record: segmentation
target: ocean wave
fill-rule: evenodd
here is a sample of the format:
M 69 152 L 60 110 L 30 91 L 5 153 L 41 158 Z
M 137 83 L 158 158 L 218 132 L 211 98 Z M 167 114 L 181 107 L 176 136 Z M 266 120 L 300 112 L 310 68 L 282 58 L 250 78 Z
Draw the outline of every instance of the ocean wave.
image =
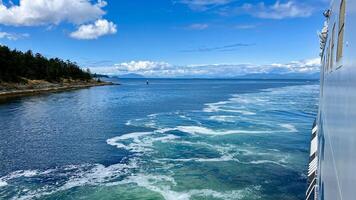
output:
M 248 187 L 244 189 L 239 190 L 221 191 L 217 191 L 210 189 L 206 189 L 182 191 L 175 191 L 171 188 L 177 185 L 176 181 L 170 176 L 154 175 L 139 174 L 134 176 L 129 177 L 125 182 L 130 183 L 136 183 L 138 186 L 143 187 L 151 191 L 159 193 L 166 200 L 189 200 L 193 197 L 210 197 L 227 200 L 234 199 L 239 199 L 249 197 L 258 197 L 259 195 L 260 186 L 254 186 Z
M 136 159 L 131 159 L 129 163 L 127 164 L 120 164 L 122 163 L 111 165 L 106 167 L 106 166 L 99 164 L 94 165 L 91 169 L 82 171 L 82 173 L 80 173 L 74 176 L 71 176 L 69 180 L 61 187 L 61 190 L 67 190 L 76 187 L 86 185 L 99 185 L 105 183 L 109 183 L 111 184 L 116 181 L 117 182 L 118 177 L 129 174 L 131 173 L 133 169 L 137 169 L 138 167 L 138 160 Z
M 138 153 L 142 153 L 150 151 L 152 151 L 152 147 L 154 146 L 154 142 L 164 142 L 169 140 L 173 140 L 179 138 L 178 136 L 172 135 L 170 134 L 166 135 L 162 134 L 176 129 L 167 128 L 163 128 L 155 131 L 149 132 L 134 132 L 111 138 L 106 141 L 109 145 L 128 150 L 132 152 Z
M 140 187 L 142 187 L 154 192 L 158 193 L 166 200 L 189 200 L 191 196 L 189 193 L 181 192 L 177 192 L 172 190 L 170 185 L 175 184 L 176 184 L 174 180 L 170 177 L 159 175 L 159 176 L 140 174 L 139 175 L 133 176 L 128 178 L 125 182 L 138 184 L 137 185 Z M 162 184 L 163 181 L 167 184 Z
M 109 145 L 128 150 L 135 152 L 142 152 L 147 150 L 145 143 L 141 140 L 140 141 L 140 137 L 148 135 L 153 134 L 153 132 L 132 132 L 134 133 L 124 134 L 124 135 L 111 138 L 106 141 Z M 121 141 L 124 141 L 129 139 L 133 140 L 132 141 L 131 143 L 127 144 L 122 143 Z
M 241 130 L 215 130 L 204 127 L 198 126 L 178 126 L 176 129 L 182 132 L 193 134 L 210 135 L 222 135 L 241 134 L 255 134 L 268 133 L 272 133 L 275 131 L 259 131 Z
M 29 182 L 36 179 L 44 179 L 49 180 L 43 186 L 32 187 L 31 184 L 21 185 L 20 192 L 11 198 L 12 199 L 21 200 L 34 199 L 53 194 L 62 191 L 68 190 L 77 187 L 88 185 L 94 186 L 101 185 L 107 185 L 120 184 L 121 180 L 118 178 L 131 174 L 132 170 L 138 168 L 138 159 L 132 159 L 127 164 L 123 163 L 114 164 L 107 167 L 101 164 L 70 165 L 46 170 L 26 170 L 16 171 L 0 178 L 0 183 L 4 183 L 3 187 L 8 186 L 13 186 L 19 184 L 18 180 Z
M 224 156 L 216 158 L 195 158 L 177 159 L 167 159 L 169 158 L 161 159 L 158 160 L 162 161 L 181 162 L 213 162 L 222 162 L 233 161 L 240 162 L 239 160 L 235 158 L 231 155 L 224 155 Z
M 8 185 L 9 184 L 5 181 L 0 180 L 0 187 L 4 187 Z
M 13 199 L 32 199 L 83 186 L 100 186 L 129 185 L 129 187 L 142 187 L 159 194 L 167 200 L 186 200 L 194 198 L 205 199 L 209 197 L 220 199 L 259 199 L 260 186 L 251 185 L 242 190 L 216 191 L 221 188 L 193 189 L 184 189 L 184 184 L 173 178 L 180 175 L 175 170 L 185 167 L 184 162 L 203 162 L 205 167 L 218 166 L 218 162 L 231 162 L 232 166 L 243 165 L 250 166 L 257 165 L 261 166 L 270 164 L 281 166 L 286 168 L 297 161 L 294 157 L 289 158 L 288 151 L 284 151 L 284 147 L 280 149 L 278 145 L 264 145 L 259 134 L 298 132 L 299 122 L 287 122 L 288 117 L 301 113 L 301 103 L 295 100 L 286 102 L 285 98 L 291 99 L 306 91 L 297 87 L 271 89 L 256 93 L 232 95 L 229 100 L 206 104 L 203 110 L 179 112 L 159 113 L 149 115 L 144 118 L 128 120 L 125 125 L 136 127 L 140 129 L 151 128 L 146 132 L 132 132 L 107 139 L 106 143 L 115 148 L 124 149 L 134 154 L 123 159 L 126 163 L 119 163 L 108 166 L 96 164 L 71 165 L 45 170 L 30 170 L 16 171 L 0 178 L 0 187 L 5 190 L 9 187 L 16 186 Z M 219 168 L 227 176 L 235 170 Z M 31 183 L 39 179 L 47 180 L 35 186 Z M 252 141 L 251 137 L 244 137 L 249 134 L 258 139 Z M 310 115 L 301 115 L 304 119 Z M 161 143 L 176 143 L 171 145 Z M 217 137 L 227 135 L 230 137 Z M 230 124 L 225 122 L 231 122 L 236 124 Z M 182 151 L 186 154 L 178 154 Z M 239 136 L 245 134 L 243 138 Z
M 249 111 L 245 109 L 240 109 L 231 107 L 221 106 L 212 105 L 210 104 L 209 106 L 203 109 L 203 112 L 211 113 L 218 112 L 236 113 L 237 113 L 245 115 L 256 115 L 256 113 L 251 111 Z
M 215 116 L 210 116 L 209 119 L 214 121 L 221 122 L 236 122 L 236 116 L 226 115 L 213 115 Z
M 133 124 L 131 120 L 129 120 L 124 124 L 127 126 L 131 126 Z
M 31 178 L 37 176 L 41 176 L 49 174 L 53 172 L 55 170 L 53 169 L 49 170 L 42 171 L 38 170 L 21 170 L 12 172 L 2 177 L 0 177 L 0 187 L 8 186 L 10 181 L 16 179 L 23 177 L 26 178 Z
M 247 197 L 250 198 L 259 199 L 261 195 L 255 194 L 259 192 L 260 188 L 259 186 L 251 186 L 251 187 L 240 190 L 236 190 L 230 191 L 220 192 L 209 189 L 197 190 L 193 190 L 189 191 L 189 194 L 192 196 L 205 197 L 211 197 L 225 200 L 238 199 L 242 199 Z
M 271 164 L 274 164 L 282 166 L 285 166 L 285 163 L 284 162 L 280 162 L 271 160 L 257 160 L 248 162 L 246 163 L 250 164 L 269 164 L 267 163 Z
M 285 167 L 288 163 L 285 159 L 275 160 L 258 160 L 246 161 L 242 161 L 237 158 L 234 157 L 233 154 L 229 154 L 231 155 L 226 155 L 216 158 L 182 158 L 170 159 L 166 158 L 162 159 L 159 159 L 159 161 L 170 162 L 233 162 L 250 165 L 251 164 L 257 165 L 266 164 L 273 164 Z
M 196 147 L 203 146 L 208 148 L 219 153 L 221 157 L 209 158 L 194 157 L 190 158 L 166 158 L 158 159 L 159 161 L 172 162 L 235 162 L 243 164 L 264 164 L 269 163 L 279 165 L 285 167 L 288 163 L 289 155 L 276 149 L 260 149 L 256 147 L 250 147 L 238 145 L 228 144 L 220 145 L 216 144 L 212 144 L 200 141 L 196 142 L 177 140 L 168 141 L 172 143 L 177 143 Z M 253 157 L 254 158 L 261 158 L 260 160 L 242 161 L 247 159 L 248 160 Z
M 136 119 L 132 120 L 128 120 L 125 124 L 127 126 L 143 127 L 148 128 L 153 128 L 153 129 L 157 128 L 157 125 L 155 120 L 153 119 Z
M 280 126 L 286 129 L 290 132 L 298 132 L 297 128 L 293 125 L 291 124 L 279 124 Z

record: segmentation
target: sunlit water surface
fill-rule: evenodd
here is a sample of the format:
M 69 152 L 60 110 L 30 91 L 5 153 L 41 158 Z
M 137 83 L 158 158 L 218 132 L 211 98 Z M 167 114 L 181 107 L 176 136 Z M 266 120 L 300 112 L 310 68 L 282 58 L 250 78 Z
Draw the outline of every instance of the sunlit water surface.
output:
M 146 85 L 144 80 L 121 80 L 122 86 L 108 86 L 15 99 L 0 103 L 0 199 L 165 199 L 169 200 L 204 199 L 264 199 L 269 200 L 282 199 L 286 200 L 303 199 L 306 187 L 306 174 L 310 133 L 310 129 L 317 111 L 318 83 L 313 81 L 199 80 L 150 80 L 150 85 Z

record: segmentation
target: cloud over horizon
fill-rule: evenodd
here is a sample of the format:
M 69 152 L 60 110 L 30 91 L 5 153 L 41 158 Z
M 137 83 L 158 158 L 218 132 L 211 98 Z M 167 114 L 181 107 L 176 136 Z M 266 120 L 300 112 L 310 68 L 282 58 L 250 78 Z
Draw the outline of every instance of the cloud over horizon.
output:
M 133 73 L 153 78 L 175 78 L 179 77 L 200 78 L 231 78 L 254 74 L 280 74 L 278 75 L 290 74 L 311 75 L 319 72 L 320 64 L 320 58 L 313 58 L 315 59 L 310 59 L 298 61 L 293 61 L 285 64 L 279 63 L 274 63 L 265 65 L 245 64 L 216 64 L 188 65 L 184 66 L 174 65 L 165 62 L 143 61 L 136 61 L 126 62 L 105 67 L 90 67 L 92 72 L 110 75 L 121 75 Z

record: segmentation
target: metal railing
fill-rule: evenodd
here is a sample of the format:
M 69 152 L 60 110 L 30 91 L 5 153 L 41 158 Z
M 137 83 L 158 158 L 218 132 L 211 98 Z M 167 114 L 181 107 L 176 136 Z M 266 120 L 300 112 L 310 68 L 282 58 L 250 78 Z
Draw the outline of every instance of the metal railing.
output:
M 317 181 L 318 158 L 317 151 L 318 153 L 318 136 L 317 138 L 318 132 L 318 127 L 315 119 L 313 124 L 312 131 L 310 146 L 310 159 L 308 169 L 308 188 L 306 192 L 306 200 L 317 200 L 317 192 L 318 188 Z

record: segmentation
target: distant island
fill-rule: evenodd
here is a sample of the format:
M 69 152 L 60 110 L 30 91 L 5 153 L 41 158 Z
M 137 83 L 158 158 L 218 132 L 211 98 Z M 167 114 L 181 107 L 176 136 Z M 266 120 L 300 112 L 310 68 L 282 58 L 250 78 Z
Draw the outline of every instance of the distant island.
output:
M 110 78 L 108 75 L 100 74 L 95 73 L 91 75 L 93 76 L 91 77 L 96 78 Z
M 68 60 L 64 61 L 58 58 L 47 58 L 38 53 L 34 54 L 30 51 L 24 52 L 9 49 L 8 47 L 0 45 L 0 97 L 16 96 L 40 93 L 44 92 L 57 91 L 95 86 L 107 85 L 112 83 L 103 82 L 99 79 L 106 76 L 101 75 L 92 75 L 89 70 L 84 71 L 75 63 Z
M 145 78 L 145 76 L 138 74 L 132 73 L 128 73 L 130 74 L 125 74 L 117 76 L 117 78 L 130 79 L 140 79 Z
M 238 76 L 232 78 L 239 79 L 265 79 L 284 80 L 295 80 L 293 79 L 300 80 L 318 80 L 320 76 L 320 73 L 318 72 L 316 73 L 307 74 L 299 73 L 288 73 L 284 74 L 276 73 L 254 73 Z
M 192 75 L 176 76 L 172 77 L 150 77 L 152 76 L 147 77 L 139 74 L 133 73 L 124 74 L 120 75 L 111 75 L 110 78 L 125 79 L 180 79 L 239 79 L 250 80 L 248 79 L 254 80 L 258 79 L 259 80 L 319 80 L 320 75 L 319 71 L 315 73 L 249 73 L 242 75 L 235 75 L 237 76 L 222 74 L 224 75 L 219 76 L 201 75 L 200 76 Z M 103 76 L 107 76 L 105 75 L 100 75 Z

